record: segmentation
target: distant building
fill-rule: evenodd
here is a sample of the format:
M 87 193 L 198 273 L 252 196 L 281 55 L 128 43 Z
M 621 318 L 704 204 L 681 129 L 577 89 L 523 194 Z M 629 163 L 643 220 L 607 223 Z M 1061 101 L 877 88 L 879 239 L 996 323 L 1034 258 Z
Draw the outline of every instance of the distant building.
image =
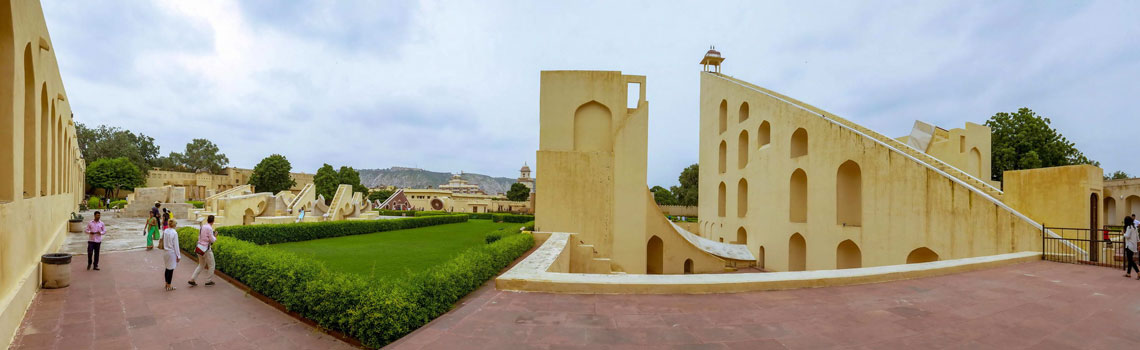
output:
M 531 193 L 535 193 L 535 179 L 531 177 L 531 170 L 525 162 L 524 165 L 520 170 L 520 175 L 516 182 L 526 185 L 529 188 Z
M 437 186 L 439 189 L 451 192 L 457 194 L 487 194 L 476 184 L 470 184 L 465 180 L 461 178 L 462 172 L 459 174 L 454 174 L 447 184 Z

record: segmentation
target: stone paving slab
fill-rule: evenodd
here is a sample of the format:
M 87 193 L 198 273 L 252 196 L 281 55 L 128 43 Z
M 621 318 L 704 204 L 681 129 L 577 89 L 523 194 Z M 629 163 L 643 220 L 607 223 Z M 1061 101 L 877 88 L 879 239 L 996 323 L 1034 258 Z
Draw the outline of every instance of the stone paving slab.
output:
M 174 273 L 173 283 L 178 289 L 171 292 L 164 291 L 162 252 L 158 251 L 134 251 L 101 254 L 101 271 L 87 271 L 85 257 L 76 255 L 71 265 L 72 278 L 70 287 L 53 290 L 40 290 L 24 318 L 10 349 L 355 349 L 350 345 L 325 334 L 250 296 L 220 278 L 214 277 L 217 285 L 208 287 L 200 285 L 191 289 L 186 283 L 197 264 L 185 256 Z
M 137 218 L 121 217 L 121 210 L 113 209 L 111 210 L 101 210 L 101 218 L 107 230 L 101 246 L 101 252 L 105 253 L 109 252 L 145 249 L 146 245 L 146 237 L 142 234 L 145 227 L 146 217 Z M 88 238 L 87 234 L 81 232 L 77 233 L 68 232 L 64 243 L 59 251 L 75 255 L 85 255 Z M 183 219 L 177 219 L 179 227 L 189 226 L 198 227 L 197 222 L 193 220 Z M 84 219 L 85 224 L 93 219 L 94 210 L 80 212 Z M 80 256 L 79 258 L 87 259 Z
M 914 280 L 840 287 L 709 295 L 575 295 L 498 291 L 489 283 L 465 299 L 455 309 L 387 347 L 386 349 L 831 349 L 839 348 L 878 349 L 930 348 L 935 349 L 1107 349 L 1140 347 L 1140 281 L 1122 278 L 1122 271 L 1107 268 L 1047 262 L 1032 262 L 986 270 Z

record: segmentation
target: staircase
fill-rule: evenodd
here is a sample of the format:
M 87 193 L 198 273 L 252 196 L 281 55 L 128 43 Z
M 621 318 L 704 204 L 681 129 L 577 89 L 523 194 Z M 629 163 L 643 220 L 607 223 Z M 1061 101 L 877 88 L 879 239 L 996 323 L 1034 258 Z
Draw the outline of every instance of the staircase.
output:
M 804 109 L 812 112 L 831 122 L 853 130 L 877 141 L 901 153 L 908 155 L 937 169 L 977 189 L 999 201 L 1002 201 L 1002 191 L 988 183 L 946 163 L 941 160 L 926 153 L 915 149 L 898 140 L 891 138 L 852 122 L 802 102 L 733 77 L 717 73 L 708 72 L 704 74 L 710 74 L 749 88 L 778 99 L 783 100 Z

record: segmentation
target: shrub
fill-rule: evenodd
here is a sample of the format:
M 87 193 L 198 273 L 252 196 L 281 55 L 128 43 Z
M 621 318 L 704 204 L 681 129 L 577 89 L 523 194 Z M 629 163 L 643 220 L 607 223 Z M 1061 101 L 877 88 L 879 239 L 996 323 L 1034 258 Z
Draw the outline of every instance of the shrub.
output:
M 110 203 L 110 208 L 113 209 L 120 209 L 124 208 L 127 204 L 127 200 L 115 200 Z
M 488 213 L 472 213 L 468 214 L 470 219 L 492 220 L 494 214 Z
M 501 239 L 503 235 L 501 232 L 492 232 L 494 233 L 487 234 L 485 237 L 485 242 L 486 244 L 490 244 Z
M 492 218 L 495 222 L 518 223 L 525 223 L 534 220 L 534 216 L 530 215 L 506 214 L 492 214 Z
M 448 262 L 390 283 L 378 284 L 355 275 L 328 270 L 323 264 L 303 258 L 295 254 L 258 245 L 227 236 L 220 236 L 213 247 L 218 269 L 256 291 L 278 302 L 288 310 L 295 312 L 327 329 L 338 331 L 358 340 L 368 347 L 379 348 L 409 333 L 449 310 L 458 299 L 476 289 L 532 247 L 534 243 L 532 236 L 524 234 L 511 234 L 493 243 L 475 247 L 463 252 Z M 198 232 L 196 227 L 183 227 L 178 229 L 181 248 L 192 255 Z
M 185 202 L 194 206 L 194 208 L 196 208 L 200 209 L 204 208 L 204 202 L 202 201 L 187 201 Z
M 529 231 L 533 232 L 535 229 L 535 223 L 534 221 L 530 221 L 526 223 L 525 222 L 523 228 L 525 231 Z
M 362 220 L 298 223 L 227 226 L 218 228 L 218 234 L 257 244 L 271 244 L 363 234 L 463 222 L 468 220 L 467 215 L 448 215 L 382 220 Z
M 415 212 L 414 216 L 418 217 L 429 216 L 452 215 L 454 214 L 452 213 L 442 211 L 417 211 L 419 212 Z
M 96 196 L 91 196 L 87 201 L 89 210 L 90 209 L 100 209 L 102 205 L 101 204 L 102 199 L 100 197 Z

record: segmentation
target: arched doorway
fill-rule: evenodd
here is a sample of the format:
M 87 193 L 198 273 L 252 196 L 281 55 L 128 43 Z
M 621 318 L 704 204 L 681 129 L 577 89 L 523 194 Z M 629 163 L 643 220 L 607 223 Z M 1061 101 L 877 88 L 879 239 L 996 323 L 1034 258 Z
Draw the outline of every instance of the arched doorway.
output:
M 1117 210 L 1116 206 L 1115 199 L 1111 197 L 1105 197 L 1104 200 L 1104 216 L 1106 220 L 1105 225 L 1115 225 L 1120 224 L 1117 222 L 1123 220 L 1117 218 Z
M 838 245 L 837 248 L 836 268 L 841 269 L 858 268 L 862 267 L 861 249 L 851 240 L 845 240 Z
M 806 243 L 802 235 L 798 233 L 794 233 L 789 240 L 788 271 L 802 271 L 806 270 Z
M 928 248 L 924 247 L 920 247 L 911 251 L 908 255 L 906 261 L 907 264 L 921 263 L 937 261 L 939 260 L 939 255 L 933 251 Z
M 757 259 L 757 267 L 761 269 L 765 269 L 765 247 L 761 245 L 758 249 L 758 252 L 756 257 Z
M 684 274 L 692 274 L 693 272 L 693 263 L 692 259 L 686 259 L 683 268 Z
M 1100 212 L 1100 206 L 1099 208 L 1100 200 L 1097 193 L 1090 194 L 1089 229 L 1090 241 L 1092 244 L 1090 251 L 1090 257 L 1092 261 L 1099 261 L 1099 245 L 1097 240 L 1103 239 L 1100 234 L 1098 217 Z
M 243 216 L 243 225 L 252 225 L 256 216 L 253 211 L 252 209 L 246 209 Z
M 663 242 L 658 236 L 652 236 L 647 244 L 647 274 L 663 274 Z

